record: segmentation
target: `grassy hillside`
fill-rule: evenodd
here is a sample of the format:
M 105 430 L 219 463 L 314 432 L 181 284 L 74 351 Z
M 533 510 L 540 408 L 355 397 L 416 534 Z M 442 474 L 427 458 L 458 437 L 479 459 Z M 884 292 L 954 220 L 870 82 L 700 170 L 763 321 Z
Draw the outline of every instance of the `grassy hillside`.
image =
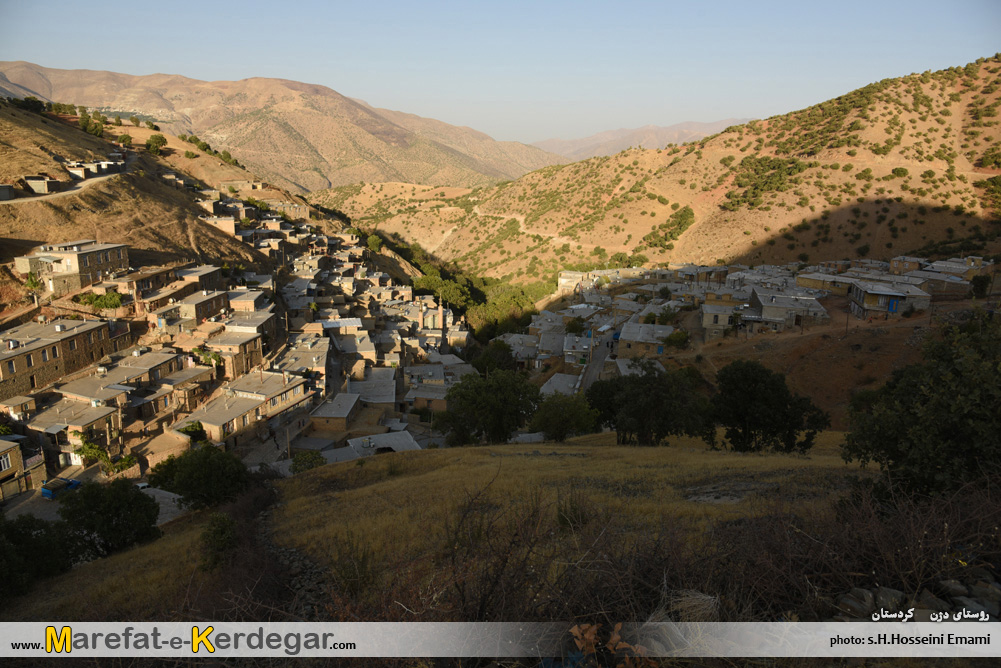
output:
M 971 490 L 930 503 L 900 499 L 880 504 L 864 493 L 849 494 L 859 469 L 842 462 L 837 446 L 843 434 L 828 431 L 808 456 L 744 455 L 707 450 L 702 443 L 684 440 L 662 448 L 617 447 L 612 434 L 584 437 L 563 445 L 499 446 L 402 453 L 322 467 L 277 484 L 277 505 L 261 515 L 262 492 L 222 509 L 238 520 L 239 541 L 215 573 L 199 569 L 207 512 L 168 524 L 164 538 L 38 584 L 30 594 L 4 602 L 0 619 L 23 621 L 72 617 L 79 620 L 294 619 L 345 621 L 525 621 L 551 619 L 611 623 L 652 619 L 685 621 L 820 620 L 837 614 L 836 598 L 854 586 L 891 586 L 913 594 L 945 577 L 967 577 L 967 571 L 997 558 L 997 506 L 986 492 Z M 957 561 L 955 545 L 984 540 L 974 562 Z M 302 587 L 323 592 L 305 612 L 298 606 Z
M 310 194 L 311 201 L 341 208 L 360 225 L 403 236 L 478 274 L 530 282 L 574 263 L 611 264 L 676 261 L 765 263 L 863 256 L 887 258 L 904 253 L 936 256 L 972 252 L 990 255 L 1001 251 L 995 219 L 977 182 L 1001 173 L 1001 132 L 997 115 L 1001 97 L 1001 62 L 996 56 L 964 67 L 882 81 L 807 109 L 734 127 L 698 143 L 661 150 L 630 149 L 614 156 L 543 168 L 512 182 L 451 194 L 415 186 L 356 185 Z
M 776 509 L 776 495 L 795 500 L 803 513 L 821 512 L 829 500 L 844 489 L 855 468 L 844 464 L 837 452 L 840 433 L 825 434 L 811 457 L 737 456 L 707 450 L 703 443 L 684 440 L 669 448 L 614 447 L 614 434 L 585 436 L 568 445 L 544 444 L 422 451 L 328 466 L 279 484 L 279 502 L 264 524 L 256 524 L 250 509 L 260 498 L 225 509 L 243 521 L 239 560 L 268 560 L 264 537 L 268 533 L 279 546 L 291 548 L 318 564 L 330 583 L 359 607 L 373 605 L 382 586 L 404 587 L 415 596 L 427 585 L 444 586 L 451 573 L 449 555 L 457 521 L 466 510 L 505 515 L 496 528 L 499 540 L 512 517 L 508 513 L 535 505 L 554 542 L 586 548 L 573 537 L 578 530 L 604 528 L 625 546 L 673 525 L 697 533 L 712 523 L 766 515 Z M 208 512 L 186 517 L 166 526 L 164 539 L 84 566 L 39 585 L 33 593 L 6 603 L 0 611 L 3 620 L 58 618 L 60 610 L 73 609 L 75 619 L 182 619 L 192 611 L 185 606 L 224 606 L 220 585 L 211 585 L 212 575 L 198 569 L 201 551 L 199 540 Z M 351 612 L 331 605 L 322 618 L 346 619 Z M 418 608 L 420 601 L 400 601 L 409 608 Z M 450 618 L 446 611 L 435 611 L 435 618 Z M 211 608 L 198 611 L 212 619 Z M 126 577 L 137 570 L 145 577 Z

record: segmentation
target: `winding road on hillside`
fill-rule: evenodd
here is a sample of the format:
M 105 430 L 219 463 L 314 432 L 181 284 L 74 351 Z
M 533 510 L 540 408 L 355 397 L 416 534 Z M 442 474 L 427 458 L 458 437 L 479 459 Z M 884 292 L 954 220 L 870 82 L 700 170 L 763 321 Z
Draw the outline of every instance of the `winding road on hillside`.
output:
M 0 205 L 14 205 L 31 202 L 47 201 L 78 194 L 98 183 L 119 175 L 128 172 L 132 163 L 136 160 L 135 156 L 131 155 L 126 157 L 126 162 L 125 171 L 113 173 L 88 178 L 81 181 L 72 181 L 70 187 L 55 193 L 51 193 L 47 194 L 0 201 Z

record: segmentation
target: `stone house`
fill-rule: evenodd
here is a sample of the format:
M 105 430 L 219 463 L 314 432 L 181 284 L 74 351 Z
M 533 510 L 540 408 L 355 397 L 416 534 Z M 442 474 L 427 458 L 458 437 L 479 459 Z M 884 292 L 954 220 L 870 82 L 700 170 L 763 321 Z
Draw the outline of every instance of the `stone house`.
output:
M 129 267 L 128 246 L 124 244 L 98 243 L 92 240 L 79 240 L 70 242 L 41 246 L 31 254 L 15 258 L 15 268 L 23 277 L 32 272 L 54 295 L 60 295 L 79 290 L 102 280 L 103 278 Z
M 41 485 L 46 478 L 46 473 L 44 456 L 40 449 L 32 449 L 26 437 L 15 435 L 0 436 L 0 501 L 4 501 L 12 498 L 23 492 L 33 489 Z
M 50 462 L 56 469 L 71 465 L 83 465 L 83 459 L 77 452 L 85 437 L 103 448 L 112 456 L 121 455 L 121 412 L 118 408 L 102 405 L 97 401 L 87 402 L 64 398 L 54 404 L 40 410 L 25 424 L 26 435 L 45 450 Z
M 663 340 L 675 331 L 674 327 L 666 325 L 644 324 L 630 321 L 624 324 L 620 333 L 618 344 L 618 355 L 626 357 L 654 357 L 664 354 L 665 348 Z
M 0 399 L 29 394 L 33 391 L 47 386 L 69 373 L 79 370 L 100 359 L 115 349 L 117 342 L 112 340 L 112 331 L 106 321 L 59 319 L 48 323 L 28 323 L 0 332 Z

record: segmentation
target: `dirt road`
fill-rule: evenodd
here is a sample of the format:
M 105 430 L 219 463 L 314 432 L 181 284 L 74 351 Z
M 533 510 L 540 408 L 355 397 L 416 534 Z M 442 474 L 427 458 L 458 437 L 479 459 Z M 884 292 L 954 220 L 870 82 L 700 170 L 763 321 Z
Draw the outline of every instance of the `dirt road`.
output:
M 85 179 L 81 181 L 74 181 L 70 187 L 59 192 L 29 197 L 0 201 L 0 205 L 15 205 L 32 202 L 46 201 L 78 194 L 84 190 L 91 187 L 96 184 L 120 175 L 120 173 L 112 173 Z M 135 156 L 130 156 L 126 161 L 125 171 L 121 173 L 127 173 L 135 159 Z

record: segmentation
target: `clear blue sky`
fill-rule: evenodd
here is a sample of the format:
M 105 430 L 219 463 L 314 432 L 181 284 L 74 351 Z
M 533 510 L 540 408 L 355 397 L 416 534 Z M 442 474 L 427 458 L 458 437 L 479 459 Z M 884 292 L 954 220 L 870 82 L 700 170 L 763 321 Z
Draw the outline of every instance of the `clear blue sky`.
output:
M 104 3 L 0 0 L 0 60 L 25 60 L 49 67 L 109 70 L 132 74 L 173 73 L 206 80 L 231 80 L 257 76 L 278 77 L 325 85 L 370 104 L 476 128 L 498 139 L 529 142 L 550 138 L 576 138 L 611 129 L 739 117 L 759 118 L 803 108 L 880 79 L 960 65 L 1001 51 L 1001 0 L 790 2 L 606 2 L 380 2 L 269 2 L 217 3 L 188 1 Z

